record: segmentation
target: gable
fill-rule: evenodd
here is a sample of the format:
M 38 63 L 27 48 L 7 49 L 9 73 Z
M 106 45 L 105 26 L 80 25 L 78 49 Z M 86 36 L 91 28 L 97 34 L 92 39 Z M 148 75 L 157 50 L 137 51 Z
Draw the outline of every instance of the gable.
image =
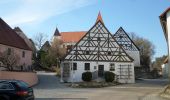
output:
M 124 50 L 133 51 L 139 51 L 139 49 L 135 44 L 124 30 L 121 26 L 116 33 L 115 33 L 113 37 L 115 38 L 115 39 L 119 44 L 120 45 L 121 45 Z
M 131 57 L 127 55 L 125 51 L 121 48 L 112 36 L 112 35 L 107 29 L 101 21 L 98 21 L 77 43 L 70 52 L 69 51 L 64 60 L 86 61 L 101 61 L 118 62 L 131 62 L 133 61 Z

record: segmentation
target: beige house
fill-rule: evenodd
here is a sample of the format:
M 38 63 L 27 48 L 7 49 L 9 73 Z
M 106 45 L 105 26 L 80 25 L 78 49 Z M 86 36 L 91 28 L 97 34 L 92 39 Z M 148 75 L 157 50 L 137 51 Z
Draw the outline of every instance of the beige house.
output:
M 23 65 L 23 69 L 27 69 L 27 67 L 32 65 L 32 50 L 28 45 L 24 39 L 15 32 L 15 30 L 14 30 L 5 22 L 0 18 L 0 55 L 2 55 L 5 51 L 9 54 L 7 55 L 11 55 L 11 54 L 13 51 L 16 56 L 17 54 L 19 61 L 18 59 L 17 67 L 14 69 L 19 69 L 21 65 L 22 67 Z M 0 64 L 1 62 L 0 66 L 5 66 L 1 61 Z

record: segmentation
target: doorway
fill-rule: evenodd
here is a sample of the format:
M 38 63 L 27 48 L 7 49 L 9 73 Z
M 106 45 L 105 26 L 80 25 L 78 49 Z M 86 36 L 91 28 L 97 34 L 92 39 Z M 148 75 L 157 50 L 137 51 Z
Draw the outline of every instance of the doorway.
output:
M 104 65 L 98 65 L 98 75 L 99 77 L 103 77 L 104 75 Z

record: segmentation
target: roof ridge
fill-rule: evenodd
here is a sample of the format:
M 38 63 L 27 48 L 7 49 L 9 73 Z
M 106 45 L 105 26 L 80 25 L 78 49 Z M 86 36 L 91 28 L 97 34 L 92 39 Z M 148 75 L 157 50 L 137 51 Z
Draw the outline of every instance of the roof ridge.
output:
M 76 32 L 88 32 L 86 31 L 65 31 L 63 32 L 59 32 L 61 33 L 65 33 Z
M 24 40 L 24 39 L 19 36 L 2 18 L 0 18 L 0 44 L 8 45 L 14 47 L 26 50 L 31 50 Z

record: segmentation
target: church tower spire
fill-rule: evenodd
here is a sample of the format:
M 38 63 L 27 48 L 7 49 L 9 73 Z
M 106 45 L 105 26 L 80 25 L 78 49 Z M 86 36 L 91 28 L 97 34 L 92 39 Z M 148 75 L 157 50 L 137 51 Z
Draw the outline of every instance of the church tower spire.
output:
M 96 22 L 101 21 L 103 24 L 103 20 L 100 12 L 99 10 L 98 16 L 96 20 Z

